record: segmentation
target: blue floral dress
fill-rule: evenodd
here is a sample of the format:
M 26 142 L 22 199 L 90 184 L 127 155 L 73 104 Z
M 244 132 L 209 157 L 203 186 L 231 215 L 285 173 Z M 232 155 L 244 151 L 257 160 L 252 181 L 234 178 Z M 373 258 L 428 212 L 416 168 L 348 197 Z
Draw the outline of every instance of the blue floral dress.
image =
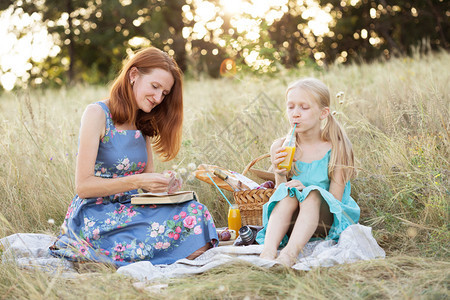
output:
M 333 216 L 333 222 L 331 227 L 328 232 L 326 239 L 332 239 L 337 241 L 342 231 L 350 225 L 355 224 L 359 221 L 360 213 L 360 208 L 350 196 L 351 188 L 350 182 L 347 182 L 343 194 L 342 201 L 337 200 L 329 191 L 330 181 L 328 174 L 328 166 L 331 153 L 330 149 L 323 158 L 309 163 L 298 161 L 295 162 L 299 173 L 292 178 L 300 181 L 305 187 L 301 192 L 296 188 L 292 188 L 286 187 L 284 183 L 280 184 L 267 203 L 263 207 L 263 224 L 264 228 L 258 232 L 256 240 L 259 244 L 263 244 L 266 232 L 266 227 L 271 213 L 278 202 L 288 196 L 297 198 L 301 203 L 306 198 L 311 191 L 315 190 L 319 191 L 324 201 L 326 201 Z M 280 245 L 283 246 L 287 244 L 288 240 L 287 234 L 283 239 Z
M 131 205 L 129 195 L 137 193 L 137 189 L 127 192 L 104 197 L 83 199 L 76 195 L 70 204 L 57 241 L 50 248 L 50 253 L 55 256 L 74 261 L 92 261 L 109 263 L 119 267 L 134 262 L 146 260 L 156 264 L 170 264 L 181 258 L 185 258 L 209 242 L 216 244 L 218 240 L 216 229 L 212 218 L 206 206 L 196 201 L 196 199 L 180 204 L 162 205 Z M 147 156 L 145 139 L 139 130 L 117 130 L 114 125 L 108 107 L 102 102 L 96 102 L 104 109 L 106 116 L 106 133 L 100 142 L 95 167 L 95 175 L 104 178 L 113 178 L 142 173 L 147 163 Z

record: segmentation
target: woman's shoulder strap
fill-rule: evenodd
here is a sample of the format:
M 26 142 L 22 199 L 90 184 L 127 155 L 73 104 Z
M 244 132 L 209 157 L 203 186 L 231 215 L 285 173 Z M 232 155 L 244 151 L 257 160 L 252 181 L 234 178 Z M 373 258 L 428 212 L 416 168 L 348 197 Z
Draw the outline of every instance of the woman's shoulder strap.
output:
M 102 108 L 105 113 L 106 119 L 106 124 L 107 128 L 111 127 L 113 125 L 112 122 L 111 116 L 109 108 L 104 102 L 100 101 L 96 102 L 96 104 L 97 104 Z
M 103 102 L 102 101 L 99 101 L 95 103 L 98 104 L 100 106 L 101 106 L 105 113 L 109 114 L 110 112 L 108 106 Z

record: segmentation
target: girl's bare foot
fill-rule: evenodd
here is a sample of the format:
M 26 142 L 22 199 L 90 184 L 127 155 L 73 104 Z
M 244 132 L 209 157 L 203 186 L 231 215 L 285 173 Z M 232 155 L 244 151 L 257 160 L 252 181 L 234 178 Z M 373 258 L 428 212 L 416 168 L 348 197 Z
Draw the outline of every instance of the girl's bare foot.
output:
M 275 260 L 277 253 L 277 251 L 274 252 L 266 250 L 265 248 L 261 253 L 259 257 L 264 259 L 271 260 Z
M 287 253 L 282 251 L 276 260 L 279 263 L 287 267 L 292 267 L 297 261 L 297 256 L 293 255 Z

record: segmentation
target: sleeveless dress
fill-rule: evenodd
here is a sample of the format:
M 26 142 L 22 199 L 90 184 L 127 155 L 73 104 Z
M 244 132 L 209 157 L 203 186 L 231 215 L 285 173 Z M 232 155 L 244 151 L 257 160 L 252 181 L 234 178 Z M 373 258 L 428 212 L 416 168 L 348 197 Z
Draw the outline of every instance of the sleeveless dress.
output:
M 285 187 L 285 183 L 280 184 L 267 203 L 263 207 L 263 224 L 264 228 L 258 232 L 256 240 L 259 244 L 264 244 L 266 229 L 269 218 L 276 204 L 283 199 L 288 196 L 297 198 L 299 202 L 303 202 L 310 192 L 314 190 L 319 191 L 324 201 L 326 201 L 333 216 L 333 222 L 326 239 L 338 240 L 342 231 L 350 225 L 355 224 L 359 221 L 360 213 L 360 208 L 350 196 L 351 188 L 350 182 L 347 182 L 343 194 L 342 201 L 337 200 L 329 191 L 330 181 L 328 174 L 328 166 L 331 153 L 330 149 L 323 158 L 309 163 L 298 161 L 295 162 L 299 173 L 291 178 L 301 181 L 305 187 L 301 192 L 296 188 Z M 289 240 L 286 234 L 279 246 L 285 246 Z
M 137 189 L 127 192 L 104 197 L 82 199 L 76 195 L 70 204 L 57 241 L 50 248 L 50 253 L 57 257 L 62 257 L 72 261 L 92 261 L 112 264 L 118 267 L 131 263 L 144 260 L 149 261 L 153 264 L 170 264 L 189 255 L 209 242 L 215 246 L 218 240 L 216 229 L 212 218 L 206 206 L 198 202 L 194 199 L 180 204 L 158 205 L 131 205 L 130 195 L 137 193 Z M 102 102 L 97 102 L 105 112 L 106 118 L 106 133 L 100 142 L 95 167 L 95 176 L 106 178 L 113 178 L 142 173 L 147 162 L 146 141 L 139 130 L 117 130 L 114 125 L 108 107 Z

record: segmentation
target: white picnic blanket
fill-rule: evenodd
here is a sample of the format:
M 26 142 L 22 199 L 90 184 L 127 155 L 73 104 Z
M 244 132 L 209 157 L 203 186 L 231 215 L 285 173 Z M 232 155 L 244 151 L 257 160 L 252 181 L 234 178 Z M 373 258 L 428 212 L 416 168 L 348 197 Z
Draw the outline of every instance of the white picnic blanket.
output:
M 119 268 L 117 272 L 134 278 L 140 281 L 149 281 L 198 274 L 218 266 L 235 262 L 244 261 L 262 267 L 272 267 L 276 262 L 263 259 L 258 257 L 264 247 L 260 245 L 251 245 L 249 246 L 229 246 L 217 247 L 209 250 L 194 260 L 182 259 L 170 265 L 154 265 L 147 261 L 138 262 Z M 299 270 L 309 270 L 315 267 L 329 267 L 339 264 L 350 263 L 361 260 L 366 260 L 385 257 L 385 253 L 372 236 L 371 228 L 359 224 L 355 224 L 348 227 L 341 235 L 338 243 L 331 241 L 317 241 L 309 242 L 299 256 L 297 262 L 292 268 Z M 72 276 L 77 274 L 71 262 L 51 256 L 48 251 L 48 246 L 53 243 L 55 237 L 43 234 L 19 233 L 0 239 L 0 245 L 3 249 L 2 263 L 15 262 L 18 266 L 26 268 L 35 268 L 49 272 L 58 272 L 65 276 Z

